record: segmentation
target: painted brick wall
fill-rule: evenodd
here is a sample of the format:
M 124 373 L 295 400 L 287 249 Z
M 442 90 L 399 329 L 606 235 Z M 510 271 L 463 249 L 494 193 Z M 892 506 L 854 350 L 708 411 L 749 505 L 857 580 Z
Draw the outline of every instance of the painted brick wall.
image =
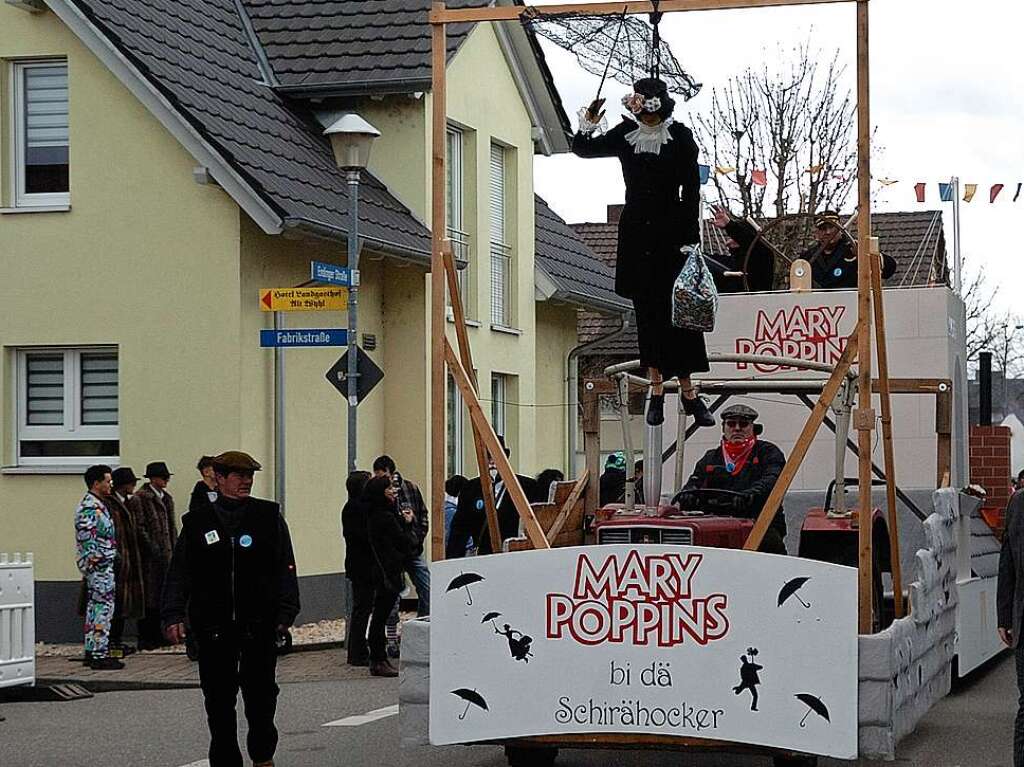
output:
M 970 481 L 985 488 L 987 495 L 984 508 L 998 510 L 1000 517 L 1008 502 L 1010 493 L 1009 484 L 1011 476 L 1010 457 L 1010 428 L 1003 426 L 982 426 L 972 425 L 970 431 L 969 443 L 970 457 Z

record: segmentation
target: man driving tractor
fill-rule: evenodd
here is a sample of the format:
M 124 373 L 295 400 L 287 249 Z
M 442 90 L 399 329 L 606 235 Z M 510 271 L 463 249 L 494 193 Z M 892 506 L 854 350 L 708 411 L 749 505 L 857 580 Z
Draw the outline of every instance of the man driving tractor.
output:
M 702 497 L 715 495 L 712 491 L 722 491 L 715 500 L 714 507 L 716 513 L 722 513 L 726 502 L 730 508 L 725 513 L 738 517 L 757 518 L 785 465 L 785 456 L 777 446 L 770 442 L 757 439 L 764 427 L 756 422 L 759 414 L 752 408 L 738 403 L 726 408 L 722 414 L 723 439 L 720 446 L 709 451 L 698 461 L 690 478 L 673 500 L 673 504 L 685 511 L 699 509 L 705 504 Z M 768 553 L 785 554 L 786 521 L 781 505 L 763 539 L 759 550 Z

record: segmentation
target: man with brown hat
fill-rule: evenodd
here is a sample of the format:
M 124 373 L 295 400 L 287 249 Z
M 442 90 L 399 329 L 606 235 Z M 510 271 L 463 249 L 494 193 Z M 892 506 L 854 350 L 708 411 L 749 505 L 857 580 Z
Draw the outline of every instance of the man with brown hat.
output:
M 785 465 L 785 456 L 774 443 L 758 439 L 763 429 L 757 421 L 759 414 L 751 407 L 741 404 L 733 404 L 722 412 L 723 439 L 720 446 L 709 451 L 698 461 L 690 478 L 673 500 L 673 504 L 684 510 L 695 510 L 705 506 L 705 510 L 745 518 L 757 518 Z M 763 540 L 760 551 L 770 553 L 786 554 L 785 542 L 786 524 L 784 513 L 780 506 Z M 700 490 L 723 491 L 718 493 L 705 493 L 703 498 Z M 723 508 L 727 499 L 729 508 Z
M 167 569 L 177 538 L 177 532 L 174 500 L 167 488 L 172 475 L 164 461 L 148 463 L 144 476 L 148 481 L 129 501 L 129 510 L 138 522 L 138 535 L 142 553 L 146 602 L 144 618 L 139 621 L 139 649 L 154 649 L 164 644 L 160 629 L 160 598 Z
M 816 215 L 814 235 L 816 242 L 800 256 L 811 263 L 814 288 L 824 289 L 841 288 L 849 289 L 856 288 L 858 279 L 857 252 L 857 243 L 843 227 L 838 212 L 830 210 L 825 210 Z M 895 259 L 890 256 L 883 254 L 881 277 L 886 280 L 894 274 L 896 267 Z
M 279 737 L 274 722 L 278 689 L 275 678 L 277 638 L 292 625 L 299 610 L 298 584 L 289 530 L 276 502 L 250 497 L 255 472 L 262 468 L 249 454 L 231 450 L 213 458 L 218 494 L 215 500 L 197 504 L 182 518 L 182 531 L 175 548 L 162 599 L 162 620 L 166 638 L 176 644 L 185 640 L 187 616 L 188 630 L 197 643 L 199 671 L 210 733 L 209 762 L 211 767 L 241 767 L 243 763 L 236 732 L 236 702 L 241 688 L 248 727 L 247 748 L 255 767 L 271 766 Z

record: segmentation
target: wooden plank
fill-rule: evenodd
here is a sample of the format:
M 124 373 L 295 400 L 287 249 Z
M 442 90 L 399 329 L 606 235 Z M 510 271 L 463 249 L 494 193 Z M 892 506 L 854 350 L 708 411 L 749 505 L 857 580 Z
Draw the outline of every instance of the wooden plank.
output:
M 857 45 L 856 53 L 857 73 L 858 193 L 858 315 L 859 330 L 858 375 L 858 409 L 862 411 L 871 409 L 871 307 L 870 268 L 871 206 L 870 186 L 871 174 L 870 154 L 871 146 L 869 67 L 869 26 L 868 1 L 858 0 L 856 17 Z M 873 419 L 859 418 L 854 413 L 858 431 L 859 463 L 859 520 L 858 566 L 859 570 L 859 629 L 862 634 L 871 633 L 873 588 L 872 535 L 871 458 Z
M 554 521 L 546 534 L 549 541 L 553 541 L 558 537 L 561 532 L 562 528 L 580 499 L 588 483 L 590 476 L 589 471 L 585 468 L 583 472 L 577 480 L 569 496 L 563 505 Z
M 762 509 L 744 545 L 744 550 L 757 550 L 763 539 L 819 428 L 832 402 L 839 391 L 858 348 L 858 335 L 856 330 L 849 337 L 846 347 L 843 352 L 806 422 L 782 471 Z
M 445 214 L 446 86 L 446 27 L 442 22 L 431 27 L 432 97 L 432 170 L 431 219 L 432 241 L 431 264 L 430 346 L 431 424 L 431 554 L 435 562 L 444 559 L 444 495 L 446 435 L 445 400 L 445 290 L 443 252 L 446 228 Z M 443 12 L 445 8 L 443 0 L 432 2 L 433 12 Z
M 875 335 L 878 363 L 878 376 L 883 444 L 890 551 L 890 565 L 893 584 L 895 618 L 903 617 L 905 612 L 902 588 L 901 563 L 899 541 L 898 509 L 896 499 L 896 479 L 893 440 L 890 383 L 888 372 L 887 351 L 880 258 L 877 237 L 871 237 L 870 270 L 875 327 Z
M 505 482 L 506 489 L 524 525 L 526 533 L 536 549 L 549 549 L 550 545 L 544 532 L 538 522 L 510 463 L 482 409 L 469 377 L 447 339 L 444 338 L 444 353 L 456 383 L 462 394 L 471 417 L 475 422 L 485 446 L 493 459 L 499 474 Z
M 889 394 L 937 394 L 945 388 L 951 387 L 950 379 L 932 378 L 889 378 Z M 880 393 L 882 387 L 878 378 L 872 380 L 872 393 Z
M 585 386 L 583 397 L 583 438 L 585 458 L 585 467 L 588 475 L 596 479 L 588 484 L 585 496 L 585 514 L 594 514 L 598 508 L 600 503 L 599 482 L 596 478 L 600 477 L 600 423 L 599 400 L 598 394 Z
M 665 12 L 703 11 L 845 3 L 855 0 L 661 0 L 657 5 L 649 0 L 632 0 L 625 2 L 593 2 L 573 4 L 559 4 L 450 9 L 441 11 L 432 10 L 429 16 L 430 23 L 451 23 L 497 21 L 512 21 L 538 14 L 555 14 L 620 15 L 625 7 L 627 14 L 648 14 L 658 10 Z
M 475 392 L 479 397 L 479 387 L 472 359 L 471 348 L 466 328 L 465 317 L 450 240 L 446 239 L 444 250 L 444 264 L 460 356 L 463 367 L 469 376 Z M 501 552 L 500 527 L 486 453 L 477 428 L 471 419 L 478 468 L 492 552 Z

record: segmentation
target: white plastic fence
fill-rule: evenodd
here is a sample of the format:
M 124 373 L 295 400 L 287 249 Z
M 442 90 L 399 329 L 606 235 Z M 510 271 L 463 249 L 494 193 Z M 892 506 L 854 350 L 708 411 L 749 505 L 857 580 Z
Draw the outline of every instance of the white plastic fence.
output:
M 26 554 L 24 560 L 19 552 L 12 555 L 0 553 L 0 688 L 13 686 L 35 684 L 34 622 L 34 573 L 31 553 Z

